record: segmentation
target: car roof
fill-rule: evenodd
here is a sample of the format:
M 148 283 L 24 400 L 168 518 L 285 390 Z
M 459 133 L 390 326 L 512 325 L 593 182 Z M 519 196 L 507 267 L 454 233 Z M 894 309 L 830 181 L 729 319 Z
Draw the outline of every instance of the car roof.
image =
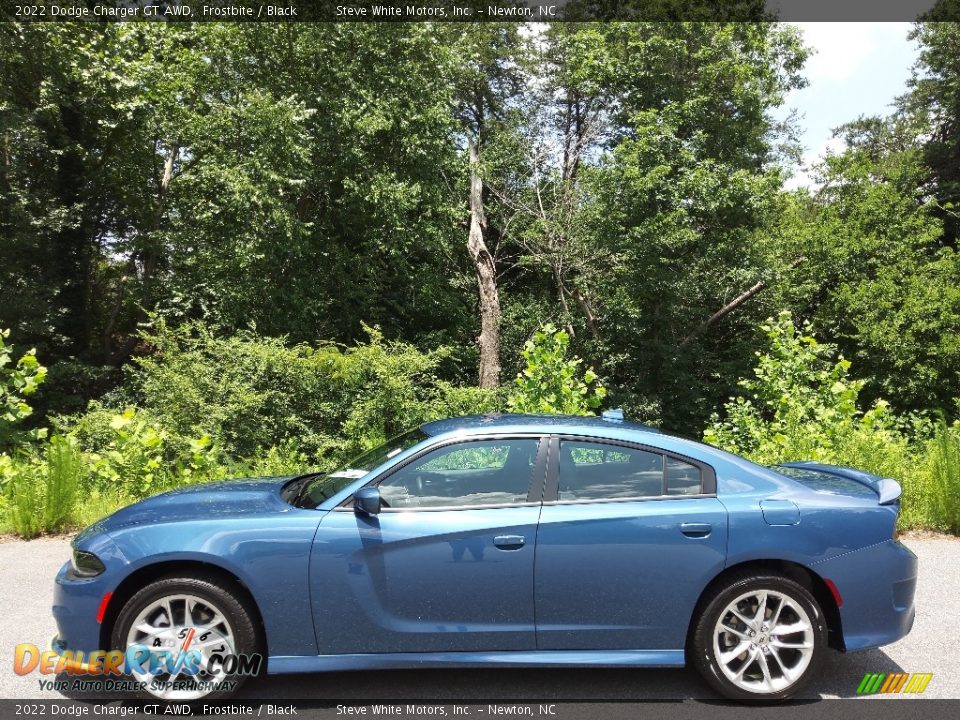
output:
M 457 432 L 491 433 L 524 431 L 596 434 L 605 430 L 628 430 L 659 434 L 659 430 L 655 427 L 631 421 L 598 416 L 548 415 L 501 413 L 491 413 L 450 418 L 426 423 L 420 427 L 426 433 L 431 436 Z

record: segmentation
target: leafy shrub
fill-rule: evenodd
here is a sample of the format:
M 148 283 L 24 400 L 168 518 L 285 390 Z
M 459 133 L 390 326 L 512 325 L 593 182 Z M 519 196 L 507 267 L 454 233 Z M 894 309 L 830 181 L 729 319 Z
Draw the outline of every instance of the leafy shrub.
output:
M 567 359 L 569 335 L 551 324 L 546 324 L 526 342 L 521 354 L 526 366 L 515 378 L 513 391 L 508 398 L 507 405 L 511 411 L 524 413 L 547 414 L 555 413 L 580 415 L 589 414 L 598 409 L 606 393 L 593 369 L 589 368 L 580 375 L 581 360 L 577 358 Z
M 707 442 L 747 456 L 760 463 L 770 464 L 792 460 L 811 460 L 854 467 L 900 481 L 903 488 L 900 527 L 925 527 L 960 532 L 960 426 L 941 423 L 936 430 L 922 417 L 896 418 L 882 399 L 865 412 L 858 405 L 858 396 L 864 382 L 849 378 L 850 363 L 837 355 L 835 347 L 818 343 L 807 327 L 799 331 L 785 312 L 776 321 L 770 320 L 764 326 L 770 342 L 769 350 L 759 355 L 754 378 L 740 381 L 748 396 L 732 398 L 725 408 L 725 417 L 714 414 L 703 436 Z
M 132 503 L 136 500 L 125 492 L 123 488 L 113 488 L 107 489 L 93 488 L 89 491 L 84 493 L 83 501 L 78 503 L 74 511 L 74 521 L 77 527 L 85 527 L 111 514 L 117 510 Z
M 0 453 L 0 497 L 4 494 L 10 481 L 14 475 L 15 471 L 15 464 L 13 458 L 4 453 Z
M 36 391 L 45 379 L 47 371 L 37 360 L 35 350 L 27 351 L 12 367 L 13 347 L 5 344 L 5 340 L 9 337 L 10 330 L 0 330 L 0 449 L 10 446 L 19 440 L 19 434 L 15 429 L 17 424 L 32 414 L 32 408 L 24 399 Z M 44 431 L 35 431 L 34 437 L 43 437 Z
M 770 319 L 763 326 L 770 343 L 768 352 L 759 353 L 753 378 L 739 381 L 747 396 L 734 397 L 725 405 L 725 419 L 715 413 L 704 433 L 705 441 L 767 464 L 792 460 L 814 460 L 828 463 L 852 465 L 883 474 L 900 468 L 909 444 L 901 430 L 902 422 L 893 416 L 887 403 L 881 400 L 864 413 L 856 401 L 865 382 L 849 377 L 850 362 L 837 355 L 835 346 L 819 343 L 812 335 L 808 326 L 798 330 L 787 312 L 783 312 L 776 321 Z
M 168 432 L 152 423 L 150 419 L 138 413 L 135 408 L 127 408 L 122 413 L 113 415 L 109 425 L 112 435 L 97 452 L 90 453 L 91 472 L 96 486 L 105 490 L 123 488 L 126 493 L 135 498 L 142 498 L 173 487 L 203 480 L 214 479 L 219 475 L 216 453 L 209 436 L 182 440 L 176 445 L 172 444 Z
M 241 474 L 250 476 L 265 477 L 301 474 L 311 470 L 310 461 L 294 442 L 288 442 L 281 445 L 269 448 L 250 461 Z
M 370 341 L 346 348 L 332 343 L 285 345 L 282 339 L 258 337 L 250 333 L 224 338 L 200 324 L 171 329 L 159 320 L 153 332 L 143 338 L 157 351 L 136 361 L 127 400 L 134 401 L 154 425 L 167 433 L 166 440 L 173 443 L 208 434 L 222 453 L 235 460 L 256 457 L 271 448 L 293 443 L 312 463 L 324 467 L 363 451 L 415 425 L 438 416 L 483 411 L 498 406 L 497 393 L 455 387 L 438 377 L 440 363 L 450 355 L 447 347 L 425 352 L 409 344 L 386 340 L 378 329 L 366 327 Z M 83 417 L 70 421 L 82 429 Z M 91 427 L 86 434 L 104 433 Z

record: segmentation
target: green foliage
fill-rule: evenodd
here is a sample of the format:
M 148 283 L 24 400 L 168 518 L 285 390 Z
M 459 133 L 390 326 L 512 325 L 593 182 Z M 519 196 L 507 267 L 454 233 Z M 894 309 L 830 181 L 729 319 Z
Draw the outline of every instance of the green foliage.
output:
M 271 447 L 260 453 L 245 466 L 231 468 L 231 474 L 235 476 L 244 475 L 265 477 L 302 474 L 312 470 L 309 458 L 299 448 L 297 443 L 290 441 L 280 445 Z
M 11 366 L 13 356 L 13 346 L 6 345 L 5 341 L 11 331 L 0 329 L 0 449 L 7 448 L 21 436 L 14 427 L 32 414 L 32 408 L 24 399 L 34 393 L 45 380 L 47 371 L 45 367 L 40 365 L 36 357 L 36 351 L 32 349 L 24 354 Z M 34 431 L 33 437 L 42 437 L 43 431 Z
M 68 526 L 72 518 L 78 491 L 84 482 L 87 469 L 83 458 L 74 441 L 69 438 L 54 436 L 45 447 L 45 469 L 46 475 L 45 500 L 41 522 L 44 530 L 61 530 Z
M 864 412 L 858 405 L 858 396 L 864 382 L 849 378 L 850 363 L 837 355 L 834 346 L 820 344 L 810 333 L 809 326 L 799 330 L 785 312 L 764 326 L 770 345 L 768 352 L 759 353 L 754 377 L 740 382 L 747 395 L 733 399 L 726 405 L 723 419 L 715 413 L 704 433 L 705 441 L 767 465 L 792 460 L 810 460 L 858 468 L 878 475 L 897 479 L 904 486 L 900 527 L 925 527 L 957 533 L 960 527 L 960 422 L 948 427 L 942 420 L 933 430 L 928 422 L 918 418 L 896 418 L 883 400 Z
M 136 361 L 129 395 L 162 433 L 162 443 L 177 445 L 179 454 L 188 449 L 184 440 L 209 435 L 221 453 L 236 460 L 253 457 L 269 448 L 291 446 L 322 468 L 363 451 L 427 419 L 492 409 L 496 404 L 496 393 L 454 386 L 438 377 L 440 365 L 450 356 L 445 346 L 426 353 L 407 343 L 386 340 L 379 329 L 367 327 L 369 342 L 344 347 L 331 343 L 286 345 L 282 339 L 266 338 L 249 333 L 223 338 L 202 325 L 186 325 L 173 329 L 160 320 L 152 333 L 143 337 L 156 351 Z M 103 444 L 103 417 L 90 428 L 89 417 L 76 420 L 77 430 L 98 444 Z
M 837 355 L 835 347 L 818 343 L 807 326 L 799 330 L 785 310 L 775 320 L 771 319 L 762 327 L 768 338 L 769 350 L 758 354 L 754 377 L 739 381 L 746 395 L 733 398 L 726 404 L 724 420 L 715 414 L 704 433 L 705 441 L 767 464 L 791 460 L 813 460 L 835 464 L 854 465 L 873 472 L 882 471 L 887 459 L 887 451 L 899 448 L 904 442 L 887 404 L 881 401 L 864 413 L 858 406 L 858 396 L 865 382 L 849 378 L 850 362 Z
M 960 392 L 960 336 L 960 255 L 941 242 L 945 226 L 930 202 L 919 138 L 923 125 L 910 117 L 898 116 L 890 119 L 863 118 L 836 131 L 846 142 L 847 150 L 827 157 L 818 170 L 821 186 L 812 197 L 797 198 L 786 206 L 781 226 L 783 252 L 806 260 L 793 271 L 781 291 L 783 302 L 814 322 L 856 365 L 860 374 L 874 379 L 864 392 L 867 399 L 885 398 L 899 413 L 949 407 Z
M 172 487 L 210 478 L 217 473 L 216 451 L 209 436 L 204 434 L 196 438 L 180 438 L 180 443 L 171 443 L 170 433 L 153 424 L 149 418 L 140 416 L 134 408 L 127 408 L 122 413 L 113 415 L 109 421 L 110 437 L 98 451 L 89 455 L 93 484 L 103 489 L 121 489 L 131 497 L 142 498 Z
M 922 495 L 924 516 L 933 527 L 960 535 L 960 422 L 954 422 L 951 426 L 941 420 L 934 436 L 929 442 L 930 471 L 928 484 Z
M 566 359 L 570 336 L 550 323 L 537 331 L 526 343 L 521 354 L 527 366 L 515 378 L 513 390 L 507 401 L 508 408 L 514 412 L 541 414 L 555 413 L 580 415 L 591 414 L 599 408 L 606 392 L 593 369 L 589 368 L 581 374 L 580 367 L 583 361 L 579 358 Z
M 71 439 L 54 435 L 42 450 L 22 455 L 12 465 L 12 477 L 7 488 L 7 498 L 6 521 L 17 533 L 26 538 L 31 538 L 42 532 L 61 531 L 71 525 L 78 493 L 85 480 L 87 468 L 79 450 Z
M 14 474 L 8 486 L 8 502 L 6 510 L 6 522 L 17 534 L 26 539 L 30 539 L 37 536 L 44 530 L 41 520 L 45 502 L 42 485 L 35 474 L 36 466 L 32 463 L 23 463 L 18 465 Z
M 707 436 L 761 458 L 810 457 L 856 464 L 910 480 L 905 517 L 949 516 L 924 500 L 951 485 L 945 447 L 924 445 L 928 429 L 904 418 L 952 406 L 960 394 L 960 298 L 957 27 L 923 22 L 912 31 L 921 52 L 908 90 L 890 118 L 860 118 L 837 130 L 847 148 L 825 158 L 812 191 L 783 192 L 783 178 L 797 157 L 792 120 L 776 124 L 773 111 L 798 86 L 808 52 L 797 29 L 777 23 L 555 23 L 532 35 L 510 25 L 378 24 L 7 24 L 0 29 L 0 327 L 16 328 L 18 344 L 36 348 L 51 372 L 39 398 L 33 393 L 45 374 L 32 351 L 18 359 L 0 336 L 0 483 L 8 508 L 44 494 L 21 479 L 50 452 L 36 430 L 50 424 L 74 438 L 85 464 L 83 507 L 111 508 L 124 499 L 211 477 L 325 467 L 428 419 L 509 408 L 587 413 L 598 406 L 604 389 L 567 354 L 600 372 L 612 398 L 632 415 L 688 434 L 696 431 L 750 370 L 763 336 L 758 321 L 784 307 L 812 322 L 829 345 L 779 323 L 778 338 Z M 488 391 L 462 386 L 477 375 L 478 290 L 466 240 L 469 135 L 480 141 L 485 231 L 500 297 L 500 360 L 519 382 Z M 531 349 L 527 339 L 547 321 L 564 331 L 545 335 Z M 728 313 L 716 313 L 751 287 L 758 290 Z

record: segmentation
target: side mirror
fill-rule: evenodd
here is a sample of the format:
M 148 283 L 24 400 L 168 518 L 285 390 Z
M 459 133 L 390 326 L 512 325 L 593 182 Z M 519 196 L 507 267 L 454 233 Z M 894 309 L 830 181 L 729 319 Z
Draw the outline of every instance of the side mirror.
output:
M 355 510 L 371 516 L 379 514 L 381 510 L 381 496 L 378 488 L 374 487 L 363 487 L 354 494 L 354 506 Z

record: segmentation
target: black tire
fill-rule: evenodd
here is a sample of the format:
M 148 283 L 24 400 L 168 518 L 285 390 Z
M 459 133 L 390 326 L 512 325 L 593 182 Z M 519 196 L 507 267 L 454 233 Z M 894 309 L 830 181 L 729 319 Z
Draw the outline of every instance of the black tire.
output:
M 189 594 L 210 602 L 223 614 L 232 629 L 236 654 L 248 654 L 262 652 L 254 619 L 255 615 L 245 599 L 235 590 L 232 584 L 216 578 L 193 577 L 177 575 L 162 577 L 150 583 L 134 594 L 123 606 L 118 615 L 111 634 L 112 647 L 125 650 L 131 626 L 141 612 L 160 599 L 181 594 Z M 245 680 L 246 676 L 233 674 L 224 678 L 236 684 L 229 690 L 212 692 L 203 696 L 204 700 L 220 699 L 232 696 Z M 140 695 L 152 699 L 157 699 L 156 695 L 144 690 Z M 260 665 L 261 673 L 265 668 L 265 656 Z
M 691 648 L 693 664 L 713 689 L 726 698 L 737 700 L 780 701 L 796 695 L 819 670 L 827 649 L 827 630 L 823 613 L 816 600 L 806 588 L 792 579 L 773 574 L 752 572 L 734 576 L 700 605 L 701 610 L 694 629 Z M 732 616 L 725 613 L 730 604 L 745 594 L 767 590 L 783 594 L 805 611 L 810 621 L 813 646 L 809 662 L 799 676 L 791 680 L 787 686 L 771 691 L 763 689 L 752 690 L 743 688 L 727 677 L 715 655 L 714 634 L 722 617 L 729 623 Z M 752 665 L 746 660 L 751 652 L 764 653 L 764 662 L 771 658 L 766 647 L 752 645 L 753 637 L 747 639 L 737 638 L 737 642 L 748 642 L 742 663 L 748 666 L 745 675 L 761 679 L 759 660 Z M 799 651 L 779 650 L 787 656 L 788 666 L 791 655 L 796 661 L 793 669 L 800 667 Z M 787 682 L 787 676 L 771 662 L 771 674 L 780 674 L 778 682 Z M 741 628 L 750 631 L 744 623 Z M 731 662 L 741 663 L 739 659 Z

